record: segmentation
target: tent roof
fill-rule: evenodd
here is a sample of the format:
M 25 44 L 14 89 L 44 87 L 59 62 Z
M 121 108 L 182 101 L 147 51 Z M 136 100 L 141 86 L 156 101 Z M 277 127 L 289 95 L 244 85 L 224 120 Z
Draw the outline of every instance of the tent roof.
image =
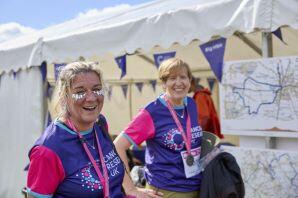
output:
M 191 0 L 157 0 L 151 2 L 127 8 L 115 13 L 75 19 L 38 31 L 30 35 L 26 35 L 0 44 L 0 73 L 27 67 L 40 65 L 43 60 L 49 63 L 60 62 L 67 62 L 75 60 L 82 56 L 86 58 L 111 53 L 115 55 L 120 55 L 126 53 L 132 53 L 141 48 L 146 51 L 150 50 L 153 46 L 157 45 L 167 48 L 176 42 L 185 45 L 196 39 L 203 41 L 207 41 L 213 36 L 217 35 L 225 37 L 229 37 L 236 31 L 248 33 L 259 29 L 267 31 L 273 31 L 283 25 L 288 25 L 298 30 L 298 2 L 294 0 Z

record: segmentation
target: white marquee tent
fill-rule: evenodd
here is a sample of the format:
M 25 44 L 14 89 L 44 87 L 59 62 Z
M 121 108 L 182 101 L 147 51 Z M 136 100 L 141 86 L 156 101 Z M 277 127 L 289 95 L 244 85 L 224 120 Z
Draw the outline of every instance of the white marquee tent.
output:
M 23 36 L 0 44 L 0 146 L 2 159 L 0 176 L 0 197 L 19 197 L 20 190 L 25 184 L 25 174 L 22 169 L 28 162 L 26 154 L 31 145 L 41 132 L 43 127 L 43 104 L 44 98 L 43 94 L 42 81 L 38 66 L 45 60 L 49 65 L 55 63 L 69 62 L 75 60 L 82 56 L 86 59 L 91 60 L 99 56 L 104 56 L 109 53 L 115 56 L 127 53 L 133 53 L 141 49 L 144 53 L 152 54 L 152 49 L 157 45 L 167 49 L 177 49 L 176 44 L 192 47 L 200 42 L 206 42 L 214 36 L 228 37 L 231 44 L 227 44 L 225 60 L 246 58 L 260 57 L 259 51 L 262 45 L 260 31 L 271 32 L 282 26 L 288 26 L 282 28 L 286 45 L 274 39 L 274 56 L 297 55 L 298 36 L 298 0 L 178 0 L 158 0 L 152 2 L 128 8 L 120 12 L 101 15 L 80 19 L 76 19 L 41 30 L 30 35 Z M 141 77 L 146 78 L 150 74 L 156 74 L 152 66 L 146 67 L 146 63 L 135 60 L 138 65 L 137 70 L 142 70 Z M 188 59 L 195 66 L 200 65 L 204 66 L 208 65 L 201 54 Z M 252 47 L 247 52 L 240 50 L 248 45 Z M 135 78 L 128 68 L 128 79 Z M 113 70 L 108 78 L 115 77 L 114 73 L 119 74 Z M 253 54 L 248 57 L 244 53 Z M 186 50 L 181 55 L 190 52 Z
M 153 46 L 158 45 L 167 48 L 176 42 L 182 45 L 189 44 L 192 40 L 197 39 L 201 41 L 208 41 L 212 36 L 219 35 L 225 37 L 230 37 L 234 32 L 238 31 L 248 33 L 259 29 L 271 32 L 284 25 L 288 25 L 296 29 L 298 28 L 297 11 L 297 1 L 293 0 L 207 0 L 159 0 L 133 7 L 118 13 L 113 13 L 108 16 L 93 17 L 68 21 L 64 23 L 41 30 L 29 36 L 25 36 L 5 43 L 0 44 L 0 61 L 1 68 L 0 73 L 5 71 L 16 70 L 34 65 L 35 66 L 40 65 L 45 59 L 48 63 L 57 62 L 64 62 L 70 60 L 75 60 L 79 55 L 87 58 L 93 55 L 103 55 L 109 52 L 118 55 L 125 52 L 132 53 L 141 48 L 146 51 L 150 50 Z

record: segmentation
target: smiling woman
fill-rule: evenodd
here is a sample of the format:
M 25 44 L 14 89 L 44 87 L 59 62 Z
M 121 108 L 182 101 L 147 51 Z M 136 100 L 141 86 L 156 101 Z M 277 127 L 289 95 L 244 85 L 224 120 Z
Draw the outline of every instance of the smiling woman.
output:
M 93 126 L 94 122 L 98 117 L 99 114 L 102 109 L 104 100 L 103 92 L 102 88 L 102 84 L 99 80 L 99 76 L 94 72 L 89 72 L 87 73 L 81 73 L 76 75 L 72 81 L 71 85 L 68 89 L 69 94 L 71 97 L 66 97 L 66 108 L 68 116 L 75 124 L 76 128 L 81 131 L 87 130 Z M 65 120 L 67 116 L 60 118 Z
M 104 97 L 102 75 L 101 71 L 95 69 L 94 64 L 82 62 L 71 63 L 64 67 L 60 73 L 57 85 L 59 98 L 58 103 L 61 111 L 59 117 L 53 122 L 48 127 L 29 152 L 30 162 L 27 183 L 27 192 L 30 197 L 79 197 L 84 198 L 101 197 L 105 198 L 124 197 L 121 188 L 124 172 L 124 167 L 115 149 L 106 132 L 107 126 L 106 120 L 100 113 L 102 109 L 104 101 Z
M 159 78 L 162 82 L 164 93 L 141 110 L 138 114 L 115 140 L 115 144 L 120 156 L 127 166 L 127 159 L 124 151 L 132 145 L 138 145 L 145 141 L 147 146 L 145 154 L 146 167 L 145 170 L 145 177 L 147 181 L 147 189 L 146 193 L 154 192 L 155 196 L 159 196 L 163 195 L 164 198 L 198 198 L 199 194 L 201 179 L 201 174 L 199 168 L 199 161 L 201 150 L 201 146 L 202 130 L 198 123 L 197 116 L 196 105 L 192 98 L 186 96 L 190 88 L 191 74 L 190 69 L 187 63 L 177 58 L 172 58 L 162 62 L 159 68 Z M 141 196 L 145 191 L 134 187 L 127 174 L 125 174 L 124 181 L 124 187 L 128 195 Z

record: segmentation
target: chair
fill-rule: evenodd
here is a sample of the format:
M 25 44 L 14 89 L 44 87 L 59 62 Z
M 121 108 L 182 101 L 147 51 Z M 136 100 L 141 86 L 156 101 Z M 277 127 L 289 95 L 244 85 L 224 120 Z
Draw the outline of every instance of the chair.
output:
M 25 186 L 23 189 L 22 187 L 21 193 L 23 194 L 24 198 L 28 198 L 27 194 L 27 190 Z
M 203 133 L 201 145 L 201 158 L 202 158 L 212 151 L 219 143 L 220 142 L 220 138 L 216 135 L 212 133 L 207 131 L 203 131 Z

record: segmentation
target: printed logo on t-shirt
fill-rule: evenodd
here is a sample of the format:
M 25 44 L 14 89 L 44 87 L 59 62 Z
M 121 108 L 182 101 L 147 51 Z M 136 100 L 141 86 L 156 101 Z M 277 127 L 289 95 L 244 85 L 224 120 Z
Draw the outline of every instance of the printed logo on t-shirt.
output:
M 109 172 L 109 174 L 112 178 L 113 177 L 117 175 L 120 174 L 119 165 L 120 163 L 121 165 L 121 161 L 119 157 L 114 150 L 111 150 L 109 153 L 104 156 L 104 161 Z
M 99 180 L 94 178 L 94 171 L 91 172 L 91 169 L 92 165 L 90 161 L 86 167 L 80 170 L 80 171 L 76 176 L 81 178 L 82 187 L 89 189 L 92 191 L 102 189 L 102 186 Z M 99 161 L 98 160 L 96 161 L 97 165 L 99 165 Z
M 181 134 L 178 130 L 177 128 L 173 128 L 168 131 L 168 132 L 164 134 L 162 138 L 163 140 L 163 144 L 168 148 L 172 150 L 179 151 L 180 151 L 184 148 L 185 142 L 184 144 L 183 138 Z M 200 126 L 196 126 L 191 128 L 192 138 L 192 144 L 194 144 L 198 142 L 200 137 L 202 136 L 202 130 Z
M 192 144 L 194 144 L 198 143 L 199 139 L 202 137 L 202 128 L 199 126 L 195 126 L 197 127 L 193 127 L 191 128 L 192 138 Z
M 81 169 L 79 173 L 75 176 L 80 177 L 82 185 L 82 187 L 84 187 L 91 190 L 91 191 L 98 190 L 103 188 L 99 179 L 95 179 L 97 178 L 95 170 L 92 168 L 91 172 L 91 168 L 93 166 L 91 162 L 89 162 L 87 166 L 85 168 Z M 112 150 L 109 153 L 104 156 L 104 161 L 109 173 L 109 178 L 112 178 L 121 173 L 121 170 L 119 170 L 121 161 L 119 157 L 115 152 L 116 151 Z M 101 164 L 99 160 L 95 160 L 98 167 L 101 167 Z
M 172 150 L 174 150 L 179 151 L 183 149 L 184 143 L 181 134 L 178 130 L 177 128 L 173 128 L 163 135 L 163 142 L 166 147 Z

